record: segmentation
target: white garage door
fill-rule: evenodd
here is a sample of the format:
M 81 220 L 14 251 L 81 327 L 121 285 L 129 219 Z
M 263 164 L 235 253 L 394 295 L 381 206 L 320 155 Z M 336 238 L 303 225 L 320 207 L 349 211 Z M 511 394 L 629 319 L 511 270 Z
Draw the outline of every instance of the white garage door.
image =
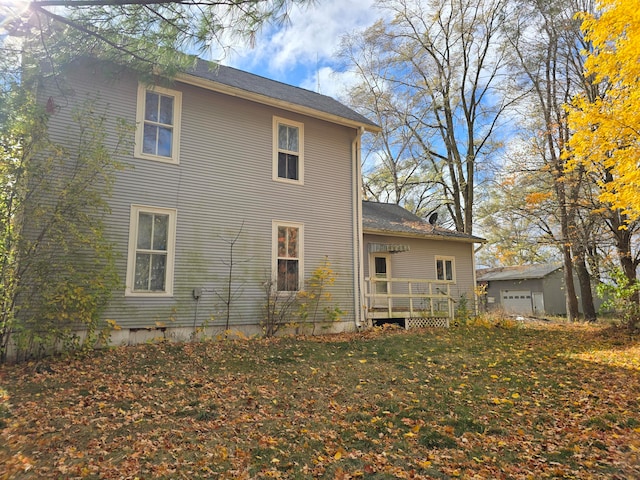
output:
M 502 305 L 506 312 L 513 314 L 531 315 L 533 312 L 531 291 L 524 291 L 506 290 L 501 292 Z

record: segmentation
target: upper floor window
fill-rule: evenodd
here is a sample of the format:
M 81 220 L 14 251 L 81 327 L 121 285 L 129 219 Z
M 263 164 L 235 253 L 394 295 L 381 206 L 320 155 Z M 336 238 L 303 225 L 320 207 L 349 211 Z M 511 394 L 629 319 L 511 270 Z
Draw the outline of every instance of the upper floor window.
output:
M 436 257 L 436 276 L 437 280 L 455 281 L 455 266 L 453 257 Z
M 284 181 L 301 184 L 303 183 L 303 145 L 304 127 L 302 123 L 292 121 L 274 117 L 273 127 L 274 131 L 274 137 L 273 141 L 274 147 L 274 159 L 273 176 L 275 180 Z
M 153 207 L 148 207 L 133 205 L 131 209 L 129 245 L 126 291 L 127 295 L 142 295 L 151 294 L 161 296 L 171 296 L 173 289 L 173 270 L 175 250 L 176 210 Z
M 274 234 L 274 247 L 275 251 L 274 258 L 276 277 L 277 291 L 296 291 L 300 289 L 302 269 L 302 226 L 298 224 L 286 224 L 274 222 L 273 228 Z
M 179 163 L 180 122 L 181 116 L 181 92 L 160 87 L 150 87 L 140 84 L 138 90 L 136 143 L 134 156 L 171 163 Z

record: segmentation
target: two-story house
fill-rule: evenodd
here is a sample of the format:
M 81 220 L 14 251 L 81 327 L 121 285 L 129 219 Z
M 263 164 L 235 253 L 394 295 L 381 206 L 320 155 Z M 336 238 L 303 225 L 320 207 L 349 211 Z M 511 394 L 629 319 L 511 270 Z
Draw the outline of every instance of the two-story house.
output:
M 41 87 L 38 95 L 59 107 L 50 120 L 52 139 L 64 143 L 73 106 L 96 94 L 111 116 L 123 118 L 135 127 L 135 145 L 124 160 L 128 167 L 118 172 L 110 200 L 111 212 L 106 221 L 108 234 L 116 249 L 116 266 L 123 283 L 111 300 L 105 315 L 120 325 L 113 342 L 137 342 L 161 334 L 184 340 L 203 324 L 218 329 L 226 326 L 256 334 L 266 301 L 265 285 L 271 281 L 275 290 L 284 294 L 304 288 L 305 279 L 328 258 L 336 279 L 332 289 L 332 302 L 344 312 L 334 330 L 352 329 L 362 322 L 362 300 L 360 202 L 360 138 L 365 130 L 376 132 L 380 127 L 332 98 L 235 69 L 200 61 L 192 71 L 179 75 L 169 86 L 149 85 L 123 69 L 115 75 L 104 75 L 104 66 L 85 59 L 66 68 L 64 94 L 56 84 Z

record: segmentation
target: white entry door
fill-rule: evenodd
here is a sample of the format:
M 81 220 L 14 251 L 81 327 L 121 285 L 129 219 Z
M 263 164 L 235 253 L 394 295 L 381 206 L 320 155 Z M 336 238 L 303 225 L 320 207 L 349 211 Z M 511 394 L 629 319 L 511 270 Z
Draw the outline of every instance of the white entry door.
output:
M 389 281 L 391 279 L 390 258 L 390 254 L 386 253 L 371 253 L 370 266 L 371 278 L 375 278 L 377 280 L 372 283 L 372 294 L 375 296 L 373 302 L 374 306 L 386 307 L 388 305 L 387 294 L 391 293 L 391 285 Z

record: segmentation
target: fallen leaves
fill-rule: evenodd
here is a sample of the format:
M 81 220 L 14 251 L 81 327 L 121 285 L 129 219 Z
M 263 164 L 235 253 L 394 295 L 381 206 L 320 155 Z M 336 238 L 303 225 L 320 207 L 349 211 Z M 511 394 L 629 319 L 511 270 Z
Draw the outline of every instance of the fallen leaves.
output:
M 587 351 L 568 355 L 569 358 L 585 361 L 592 362 L 615 367 L 628 368 L 640 371 L 640 345 L 634 345 L 626 348 L 604 349 L 595 349 Z
M 305 339 L 232 340 L 198 344 L 163 344 L 106 350 L 86 359 L 54 360 L 40 374 L 27 364 L 0 368 L 0 478 L 315 478 L 346 479 L 374 477 L 419 479 L 442 478 L 640 478 L 640 372 L 635 367 L 639 342 L 630 338 L 611 338 L 593 328 L 556 327 L 513 330 L 474 328 L 350 334 Z

